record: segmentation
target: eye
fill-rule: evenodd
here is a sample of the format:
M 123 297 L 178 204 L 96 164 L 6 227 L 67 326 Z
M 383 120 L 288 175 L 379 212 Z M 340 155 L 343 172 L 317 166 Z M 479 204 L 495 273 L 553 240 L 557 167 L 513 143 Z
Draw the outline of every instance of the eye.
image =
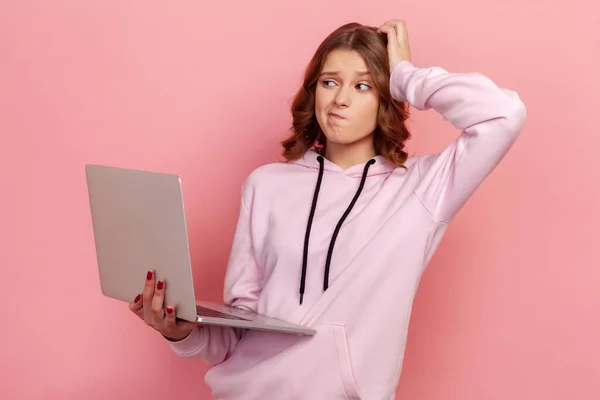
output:
M 336 83 L 331 80 L 323 80 L 322 83 L 323 86 L 328 87 L 332 87 L 334 85 L 336 85 L 334 84 Z
M 368 90 L 372 87 L 364 83 L 359 83 L 357 86 L 358 89 L 362 91 L 364 90 Z

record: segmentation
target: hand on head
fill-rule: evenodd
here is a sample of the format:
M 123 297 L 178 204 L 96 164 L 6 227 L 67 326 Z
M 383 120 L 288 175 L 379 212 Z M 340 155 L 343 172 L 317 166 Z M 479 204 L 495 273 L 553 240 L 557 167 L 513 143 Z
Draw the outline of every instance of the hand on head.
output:
M 387 34 L 387 44 L 390 67 L 390 73 L 398 63 L 402 61 L 411 61 L 411 54 L 407 30 L 405 21 L 400 19 L 393 20 L 390 20 L 386 22 L 378 28 L 378 33 Z

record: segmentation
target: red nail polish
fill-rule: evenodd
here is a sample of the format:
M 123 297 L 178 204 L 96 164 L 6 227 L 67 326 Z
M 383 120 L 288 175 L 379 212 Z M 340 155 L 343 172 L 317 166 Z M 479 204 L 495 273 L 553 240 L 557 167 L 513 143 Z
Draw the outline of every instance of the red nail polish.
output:
M 167 312 L 168 314 L 172 314 L 174 310 L 173 309 L 173 308 L 169 306 L 168 308 L 167 306 Z
M 148 271 L 147 276 L 147 280 L 148 280 L 152 279 L 152 275 L 153 275 L 151 271 Z
M 139 293 L 134 300 L 135 304 L 136 303 L 140 300 L 141 296 Z
M 160 290 L 162 289 L 164 285 L 163 281 L 159 281 L 157 284 L 157 289 Z

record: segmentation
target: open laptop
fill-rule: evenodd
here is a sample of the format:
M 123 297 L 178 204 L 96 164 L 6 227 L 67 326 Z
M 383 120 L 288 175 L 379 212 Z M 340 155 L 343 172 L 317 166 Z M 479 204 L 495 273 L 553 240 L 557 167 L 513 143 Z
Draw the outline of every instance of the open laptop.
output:
M 129 303 L 143 290 L 147 271 L 152 270 L 155 274 L 155 281 L 164 280 L 166 284 L 164 306 L 173 305 L 179 319 L 211 325 L 217 325 L 291 333 L 301 335 L 314 335 L 316 330 L 242 309 L 205 301 L 196 301 L 195 296 L 181 182 L 178 176 L 170 174 L 121 168 L 110 166 L 87 164 L 85 168 L 101 289 L 105 296 Z

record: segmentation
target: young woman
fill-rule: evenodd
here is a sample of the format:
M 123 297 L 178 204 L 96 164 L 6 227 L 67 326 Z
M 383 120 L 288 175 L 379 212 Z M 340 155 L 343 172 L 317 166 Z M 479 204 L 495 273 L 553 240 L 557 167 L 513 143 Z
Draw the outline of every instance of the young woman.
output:
M 377 29 L 354 24 L 343 25 L 324 40 L 311 61 L 292 108 L 294 133 L 283 142 L 285 162 L 262 166 L 251 173 L 243 187 L 239 219 L 227 270 L 224 291 L 224 302 L 318 329 L 316 336 L 308 337 L 183 323 L 175 320 L 176 311 L 169 305 L 163 313 L 164 282 L 156 282 L 149 272 L 143 294 L 130 304 L 131 310 L 169 340 L 174 352 L 183 357 L 201 357 L 212 366 L 205 378 L 216 399 L 314 399 L 393 399 L 401 369 L 412 302 L 420 278 L 451 220 L 515 142 L 526 118 L 525 106 L 514 92 L 500 88 L 481 74 L 452 74 L 440 68 L 418 68 L 412 64 L 405 22 L 393 19 Z M 420 110 L 434 109 L 463 133 L 440 154 L 409 158 L 402 148 L 410 135 L 404 124 L 407 114 L 407 103 Z

